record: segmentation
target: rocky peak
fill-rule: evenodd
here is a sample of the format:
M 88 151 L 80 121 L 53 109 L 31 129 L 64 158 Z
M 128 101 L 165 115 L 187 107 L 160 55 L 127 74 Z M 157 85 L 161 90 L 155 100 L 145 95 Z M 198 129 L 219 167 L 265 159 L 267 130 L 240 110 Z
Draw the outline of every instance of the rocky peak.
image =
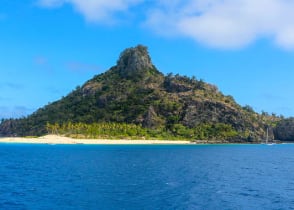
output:
M 123 77 L 124 76 L 128 77 L 131 76 L 137 76 L 149 70 L 151 70 L 155 69 L 154 65 L 153 65 L 150 57 L 148 51 L 147 47 L 146 47 L 142 45 L 138 45 L 138 46 L 130 48 L 128 48 L 122 52 L 117 63 L 117 68 Z

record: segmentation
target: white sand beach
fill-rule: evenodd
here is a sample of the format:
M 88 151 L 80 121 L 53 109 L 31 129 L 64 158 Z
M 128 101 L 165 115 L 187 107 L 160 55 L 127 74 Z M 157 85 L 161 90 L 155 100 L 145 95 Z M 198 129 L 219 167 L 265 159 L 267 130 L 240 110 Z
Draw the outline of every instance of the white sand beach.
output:
M 0 138 L 0 143 L 23 143 L 50 144 L 143 144 L 141 145 L 148 144 L 191 144 L 191 142 L 189 141 L 175 140 L 126 140 L 94 139 L 78 139 L 70 138 L 62 136 L 54 135 L 47 135 L 40 137 L 36 138 L 10 137 L 6 137 Z

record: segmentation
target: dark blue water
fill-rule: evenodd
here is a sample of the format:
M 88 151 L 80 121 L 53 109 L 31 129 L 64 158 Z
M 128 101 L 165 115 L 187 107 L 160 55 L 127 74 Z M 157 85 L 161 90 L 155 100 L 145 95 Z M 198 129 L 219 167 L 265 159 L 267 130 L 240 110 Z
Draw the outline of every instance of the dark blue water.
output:
M 164 146 L 148 146 L 130 145 L 126 146 L 61 145 L 0 144 L 0 209 L 137 209 L 249 209 L 294 209 L 294 145 L 246 145 Z

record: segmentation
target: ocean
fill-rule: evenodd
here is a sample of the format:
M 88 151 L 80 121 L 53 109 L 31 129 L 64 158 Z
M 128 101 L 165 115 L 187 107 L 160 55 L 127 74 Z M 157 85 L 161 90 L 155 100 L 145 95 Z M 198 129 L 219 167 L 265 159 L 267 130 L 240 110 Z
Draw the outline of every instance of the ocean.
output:
M 29 209 L 84 209 L 88 210 L 95 209 L 103 210 L 120 209 L 132 210 L 181 209 L 185 210 L 198 209 L 294 209 L 294 144 L 272 145 L 171 145 L 51 145 L 19 144 L 8 144 L 2 143 L 0 147 L 0 209 Z

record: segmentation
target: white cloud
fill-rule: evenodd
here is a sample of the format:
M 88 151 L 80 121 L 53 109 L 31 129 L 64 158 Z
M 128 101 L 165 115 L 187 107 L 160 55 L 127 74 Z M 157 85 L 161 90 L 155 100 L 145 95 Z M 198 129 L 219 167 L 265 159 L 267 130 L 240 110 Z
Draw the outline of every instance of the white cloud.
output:
M 167 35 L 167 32 L 172 35 L 183 36 L 188 37 L 206 45 L 219 48 L 238 48 L 243 47 L 261 38 L 272 38 L 276 44 L 285 48 L 294 48 L 294 26 L 293 22 L 294 14 L 294 1 L 286 0 L 196 0 L 176 1 L 177 4 L 169 5 L 167 0 L 161 0 L 160 4 L 155 8 L 150 10 L 148 16 L 147 25 L 160 34 Z
M 129 11 L 133 6 L 140 5 L 143 7 L 144 14 L 137 14 L 142 20 L 142 15 L 146 18 L 144 25 L 160 35 L 169 36 L 187 37 L 205 45 L 218 48 L 240 48 L 248 45 L 259 39 L 265 38 L 271 40 L 276 44 L 284 48 L 294 49 L 294 0 L 172 0 L 108 0 L 40 0 L 40 5 L 47 7 L 55 7 L 60 6 L 66 3 L 72 4 L 77 11 L 85 16 L 86 20 L 100 23 L 115 20 L 116 15 Z
M 126 12 L 130 7 L 135 5 L 143 1 L 144 0 L 40 0 L 38 4 L 44 7 L 57 7 L 61 6 L 66 3 L 72 4 L 76 10 L 80 13 L 85 17 L 87 21 L 92 22 L 110 22 L 114 21 L 114 16 L 119 12 Z

